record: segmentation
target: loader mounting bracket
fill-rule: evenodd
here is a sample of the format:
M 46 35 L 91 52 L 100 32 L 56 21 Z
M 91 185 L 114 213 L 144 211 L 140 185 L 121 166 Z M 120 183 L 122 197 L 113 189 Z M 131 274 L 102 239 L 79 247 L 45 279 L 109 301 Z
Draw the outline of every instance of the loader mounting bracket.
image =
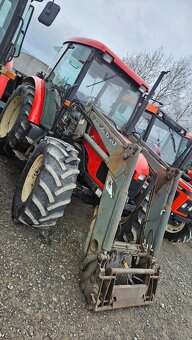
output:
M 88 297 L 87 295 L 88 304 L 88 308 L 96 312 L 96 311 L 109 310 L 134 306 L 139 306 L 149 304 L 153 302 L 156 292 L 159 277 L 160 269 L 158 266 L 150 268 L 130 268 L 127 263 L 122 261 L 122 268 L 114 267 L 110 265 L 111 261 L 114 261 L 114 252 L 110 253 L 103 253 L 98 255 L 98 262 L 95 274 L 90 277 L 93 287 L 92 291 Z M 127 244 L 127 255 L 136 254 L 142 257 L 146 256 L 147 246 L 143 246 L 134 244 Z M 120 242 L 117 242 L 117 248 L 121 248 Z M 151 263 L 153 260 L 151 255 L 148 256 Z M 86 290 L 84 285 L 82 283 L 81 289 Z M 121 253 L 119 256 L 125 256 L 125 252 Z M 122 243 L 122 249 L 125 248 L 125 244 Z M 99 286 L 99 290 L 95 288 Z

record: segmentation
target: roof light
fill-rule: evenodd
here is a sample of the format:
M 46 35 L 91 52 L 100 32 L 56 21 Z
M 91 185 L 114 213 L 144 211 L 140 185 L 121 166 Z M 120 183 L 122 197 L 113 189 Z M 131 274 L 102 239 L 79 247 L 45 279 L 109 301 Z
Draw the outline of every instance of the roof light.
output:
M 114 58 L 109 54 L 105 52 L 103 55 L 103 60 L 104 60 L 108 63 L 110 64 L 112 62 Z

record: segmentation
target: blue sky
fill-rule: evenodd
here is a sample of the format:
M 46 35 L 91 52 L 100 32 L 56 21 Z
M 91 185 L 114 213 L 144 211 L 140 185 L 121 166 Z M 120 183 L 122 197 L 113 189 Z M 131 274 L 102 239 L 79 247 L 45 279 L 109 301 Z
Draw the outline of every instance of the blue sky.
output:
M 152 52 L 158 47 L 163 46 L 167 54 L 171 53 L 177 58 L 192 54 L 192 27 L 191 23 L 192 7 L 192 0 L 92 0 L 73 0 L 69 1 L 63 0 L 55 0 L 55 2 L 61 6 L 61 10 L 55 21 L 50 27 L 46 27 L 39 23 L 37 18 L 47 1 L 43 1 L 43 3 L 33 2 L 35 9 L 35 14 L 30 25 L 25 42 L 23 47 L 31 54 L 49 64 L 56 53 L 54 46 L 61 46 L 64 41 L 69 38 L 75 36 L 82 36 L 95 39 L 101 41 L 110 47 L 116 53 L 121 57 L 125 56 L 127 52 L 139 52 L 145 50 Z

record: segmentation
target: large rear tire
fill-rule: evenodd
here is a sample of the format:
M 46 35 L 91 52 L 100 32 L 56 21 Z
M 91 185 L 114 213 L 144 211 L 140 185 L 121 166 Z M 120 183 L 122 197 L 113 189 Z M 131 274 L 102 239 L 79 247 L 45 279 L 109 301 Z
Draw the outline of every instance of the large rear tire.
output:
M 9 154 L 11 149 L 21 149 L 27 142 L 25 138 L 30 128 L 30 124 L 28 120 L 28 117 L 32 107 L 34 96 L 35 91 L 34 86 L 28 83 L 24 83 L 19 86 L 13 93 L 10 97 L 0 116 L 0 146 Z
M 69 144 L 57 139 L 49 137 L 40 142 L 27 162 L 22 174 L 13 201 L 13 218 L 27 225 L 44 228 L 55 225 L 58 218 L 63 216 L 65 206 L 70 203 L 73 190 L 76 186 L 76 180 L 79 172 L 78 167 L 79 162 L 77 150 Z
M 164 238 L 172 242 L 179 242 L 183 243 L 191 240 L 192 238 L 192 223 L 184 224 L 186 223 L 181 223 L 178 225 L 176 225 L 170 224 L 170 220 L 169 223 L 166 228 L 165 235 L 164 233 Z

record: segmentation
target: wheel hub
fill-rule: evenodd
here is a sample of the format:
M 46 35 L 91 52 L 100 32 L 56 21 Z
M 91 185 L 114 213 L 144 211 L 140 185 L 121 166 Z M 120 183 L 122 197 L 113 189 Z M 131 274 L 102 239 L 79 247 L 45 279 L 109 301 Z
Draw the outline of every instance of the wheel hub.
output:
M 185 223 L 181 223 L 178 225 L 167 224 L 166 228 L 166 232 L 171 233 L 177 233 L 181 231 L 184 227 L 185 225 Z
M 3 114 L 2 118 L 0 122 L 0 139 L 6 137 L 13 127 L 19 115 L 22 101 L 20 96 L 16 96 L 16 97 L 12 99 L 6 108 Z
M 26 201 L 30 195 L 34 187 L 38 176 L 41 170 L 41 169 L 43 162 L 43 158 L 44 158 L 43 154 L 40 154 L 35 160 L 29 170 L 24 183 L 21 195 L 21 198 L 22 202 L 26 202 Z

